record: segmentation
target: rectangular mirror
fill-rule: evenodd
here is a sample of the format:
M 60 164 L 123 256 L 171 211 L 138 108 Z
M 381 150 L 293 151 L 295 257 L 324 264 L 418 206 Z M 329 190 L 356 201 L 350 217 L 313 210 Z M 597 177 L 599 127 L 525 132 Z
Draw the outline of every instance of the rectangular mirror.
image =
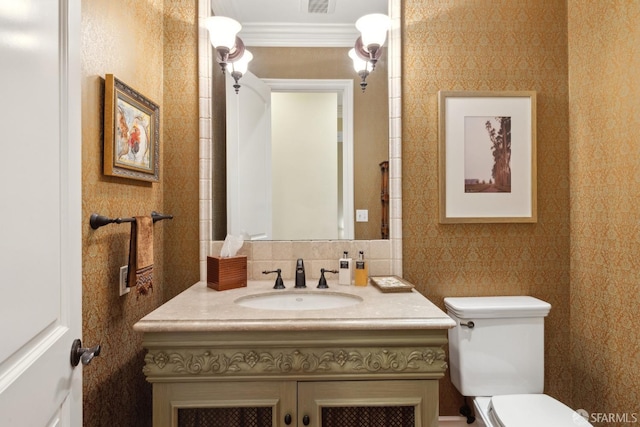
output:
M 251 240 L 326 240 L 347 239 L 369 240 L 382 238 L 383 206 L 381 201 L 382 173 L 380 164 L 389 160 L 388 42 L 374 72 L 367 77 L 366 91 L 362 90 L 348 53 L 358 36 L 354 22 L 362 15 L 375 12 L 388 14 L 387 0 L 337 0 L 333 14 L 301 13 L 301 6 L 306 0 L 281 1 L 213 0 L 212 6 L 214 14 L 233 17 L 244 25 L 239 35 L 253 55 L 249 71 L 273 90 L 273 94 L 259 94 L 247 74 L 239 80 L 239 94 L 235 93 L 231 82 L 225 80 L 216 63 L 212 64 L 213 93 L 216 100 L 227 98 L 227 104 L 214 106 L 212 113 L 213 152 L 212 217 L 211 233 L 214 240 L 223 240 L 227 233 L 248 235 Z M 317 112 L 308 112 L 293 120 L 288 118 L 302 111 L 302 107 L 277 115 L 284 127 L 277 138 L 270 137 L 278 130 L 272 121 L 272 96 L 280 97 L 287 93 L 308 94 L 335 93 L 335 107 L 326 122 L 335 136 L 330 153 L 322 161 L 320 155 L 303 146 L 323 132 L 309 129 L 323 121 Z M 286 89 L 285 82 L 333 82 L 338 85 L 351 80 L 350 88 Z M 245 98 L 264 98 L 267 106 L 250 108 Z M 299 161 L 283 167 L 284 153 L 289 153 Z M 367 221 L 355 222 L 355 210 L 366 213 Z M 302 130 L 300 135 L 293 134 L 294 122 Z M 281 147 L 286 139 L 291 145 L 286 150 Z M 300 15 L 307 21 L 300 26 Z M 279 23 L 264 21 L 272 18 Z M 251 123 L 259 123 L 257 130 Z M 302 125 L 304 118 L 311 120 Z

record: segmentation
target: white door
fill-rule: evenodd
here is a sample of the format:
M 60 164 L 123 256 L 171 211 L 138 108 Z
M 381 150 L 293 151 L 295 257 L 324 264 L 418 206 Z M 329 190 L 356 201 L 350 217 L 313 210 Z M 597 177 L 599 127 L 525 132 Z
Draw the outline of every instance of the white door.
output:
M 272 194 L 273 204 L 273 240 L 336 239 L 339 237 L 338 196 L 338 95 L 334 92 L 273 92 L 272 97 L 272 152 L 273 186 Z
M 227 210 L 228 232 L 233 235 L 247 234 L 251 240 L 271 239 L 272 222 L 271 139 L 271 88 L 250 72 L 245 73 L 240 82 L 241 86 L 237 95 L 232 87 L 233 80 L 227 71 L 226 104 L 227 120 Z
M 81 152 L 80 139 L 80 0 L 0 0 L 0 290 L 0 426 L 82 426 L 82 380 L 80 368 L 71 368 L 70 357 L 72 342 L 81 335 Z

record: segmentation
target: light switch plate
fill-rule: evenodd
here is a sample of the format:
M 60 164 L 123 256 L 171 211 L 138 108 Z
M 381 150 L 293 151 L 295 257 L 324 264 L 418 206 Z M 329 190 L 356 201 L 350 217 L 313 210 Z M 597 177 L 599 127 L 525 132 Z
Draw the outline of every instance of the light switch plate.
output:
M 122 296 L 130 292 L 130 288 L 128 286 L 127 288 L 128 274 L 128 266 L 122 266 L 121 268 L 120 266 L 119 277 L 119 295 Z
M 364 209 L 357 209 L 356 212 L 356 222 L 368 222 L 368 210 Z

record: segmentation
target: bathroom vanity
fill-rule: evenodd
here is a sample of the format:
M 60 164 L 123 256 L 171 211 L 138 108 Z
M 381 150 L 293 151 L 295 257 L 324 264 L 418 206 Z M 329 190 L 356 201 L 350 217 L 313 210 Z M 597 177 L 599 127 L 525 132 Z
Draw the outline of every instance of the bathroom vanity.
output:
M 153 385 L 153 425 L 186 427 L 198 425 L 253 426 L 347 426 L 350 420 L 365 420 L 369 426 L 438 426 L 438 382 L 447 368 L 445 357 L 447 330 L 455 325 L 453 320 L 418 292 L 383 293 L 371 285 L 365 287 L 343 286 L 329 282 L 329 289 L 316 289 L 317 284 L 308 280 L 306 289 L 293 289 L 293 283 L 286 283 L 287 290 L 273 290 L 273 281 L 250 281 L 247 287 L 219 292 L 208 288 L 205 282 L 199 282 L 140 320 L 133 328 L 144 334 L 143 345 L 148 351 L 145 360 L 144 375 Z M 206 424 L 207 419 L 215 420 L 216 424 Z

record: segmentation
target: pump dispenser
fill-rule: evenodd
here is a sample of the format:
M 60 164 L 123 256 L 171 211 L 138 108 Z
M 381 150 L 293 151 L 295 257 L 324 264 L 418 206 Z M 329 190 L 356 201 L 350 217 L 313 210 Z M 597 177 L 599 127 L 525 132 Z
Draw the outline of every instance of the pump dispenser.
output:
M 355 286 L 367 286 L 368 282 L 368 267 L 367 263 L 364 258 L 364 254 L 363 251 L 359 251 L 358 259 L 355 264 Z
M 343 251 L 343 257 L 339 259 L 339 270 L 338 283 L 341 285 L 351 285 L 353 267 L 352 263 L 352 259 L 348 257 L 348 251 Z

